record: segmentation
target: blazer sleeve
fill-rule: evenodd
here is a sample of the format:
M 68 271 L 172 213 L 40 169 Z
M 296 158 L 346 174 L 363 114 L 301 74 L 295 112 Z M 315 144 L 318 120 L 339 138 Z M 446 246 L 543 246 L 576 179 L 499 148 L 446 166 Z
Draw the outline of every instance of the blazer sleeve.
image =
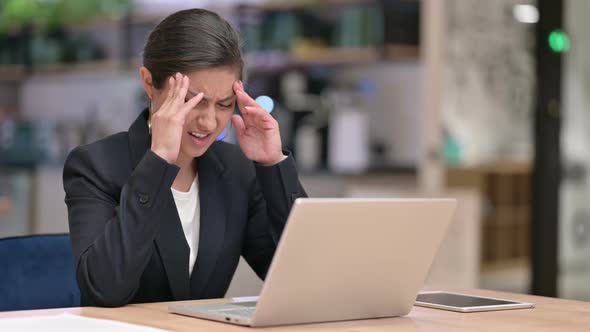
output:
M 65 201 L 67 205 L 71 240 L 76 262 L 76 274 L 82 297 L 83 305 L 108 306 L 108 307 L 125 305 L 132 300 L 139 286 L 141 275 L 149 262 L 153 249 L 153 242 L 157 233 L 159 224 L 158 214 L 165 202 L 162 188 L 170 188 L 178 172 L 178 168 L 168 163 L 149 150 L 144 155 L 121 190 L 118 202 L 108 190 L 108 178 L 104 169 L 109 167 L 98 159 L 94 153 L 78 148 L 70 154 L 65 164 L 63 178 L 66 195 Z
M 246 237 L 243 248 L 243 256 L 256 273 L 261 279 L 265 278 L 277 245 L 285 225 L 292 206 L 296 199 L 307 195 L 299 180 L 294 160 L 289 153 L 287 158 L 275 166 L 266 167 L 261 165 L 255 165 L 256 175 L 251 187 L 250 193 L 248 223 L 246 230 Z

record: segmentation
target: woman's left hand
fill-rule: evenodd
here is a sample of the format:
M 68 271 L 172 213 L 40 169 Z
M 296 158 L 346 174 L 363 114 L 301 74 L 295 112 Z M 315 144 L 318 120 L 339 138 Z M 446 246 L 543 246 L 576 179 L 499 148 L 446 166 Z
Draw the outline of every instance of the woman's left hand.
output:
M 239 144 L 244 154 L 251 160 L 263 165 L 268 166 L 274 165 L 286 158 L 283 154 L 278 122 L 244 91 L 243 85 L 241 81 L 234 82 L 233 88 L 236 94 L 238 106 L 243 116 L 233 114 L 232 119 L 233 124 L 236 129 Z

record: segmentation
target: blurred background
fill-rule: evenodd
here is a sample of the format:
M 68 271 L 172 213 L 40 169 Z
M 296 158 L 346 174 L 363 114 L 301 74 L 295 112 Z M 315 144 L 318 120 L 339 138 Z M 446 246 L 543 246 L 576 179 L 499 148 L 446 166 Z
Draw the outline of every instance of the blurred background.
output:
M 308 194 L 318 197 L 458 197 L 459 210 L 432 268 L 427 283 L 438 286 L 491 289 L 590 300 L 590 184 L 586 173 L 590 162 L 590 94 L 590 40 L 584 36 L 590 28 L 590 0 L 312 0 L 306 1 L 182 0 L 0 0 L 0 237 L 68 232 L 67 214 L 61 177 L 64 159 L 72 148 L 126 129 L 147 104 L 138 74 L 145 37 L 160 20 L 174 11 L 197 6 L 217 11 L 238 28 L 243 37 L 246 68 L 246 89 L 252 96 L 267 95 L 275 101 L 273 115 L 279 120 L 284 146 L 294 152 Z M 253 295 L 261 284 L 243 264 L 230 291 L 232 295 Z

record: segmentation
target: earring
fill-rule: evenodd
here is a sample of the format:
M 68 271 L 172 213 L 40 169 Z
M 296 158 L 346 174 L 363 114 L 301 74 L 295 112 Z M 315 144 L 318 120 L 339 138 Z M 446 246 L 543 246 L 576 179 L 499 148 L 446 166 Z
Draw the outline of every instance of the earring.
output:
M 147 124 L 148 128 L 149 135 L 153 134 L 152 133 L 151 124 L 152 104 L 152 101 L 150 97 L 149 99 L 148 116 Z

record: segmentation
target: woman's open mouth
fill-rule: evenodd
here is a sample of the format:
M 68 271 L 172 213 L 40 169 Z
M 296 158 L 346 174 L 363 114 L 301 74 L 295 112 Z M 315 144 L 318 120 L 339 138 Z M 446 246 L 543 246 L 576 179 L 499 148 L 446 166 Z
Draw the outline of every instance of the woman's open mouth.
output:
M 191 139 L 196 145 L 201 146 L 207 145 L 208 142 L 211 135 L 210 133 L 209 133 L 189 132 L 188 133 L 191 138 Z

